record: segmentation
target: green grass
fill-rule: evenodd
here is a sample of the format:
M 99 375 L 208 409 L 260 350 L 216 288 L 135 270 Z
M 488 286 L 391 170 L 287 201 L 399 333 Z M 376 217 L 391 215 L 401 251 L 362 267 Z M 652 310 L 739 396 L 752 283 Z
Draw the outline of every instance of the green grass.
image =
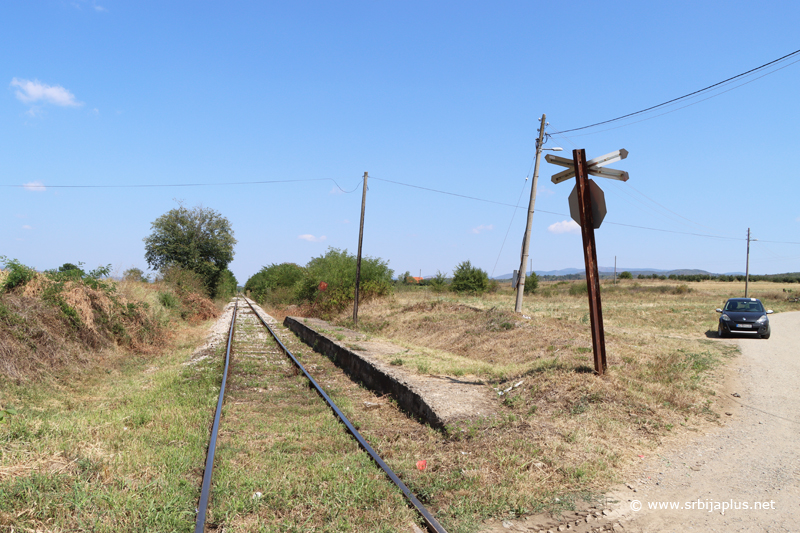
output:
M 0 529 L 11 527 L 30 530 L 119 532 L 124 531 L 188 531 L 193 524 L 209 430 L 209 413 L 213 412 L 220 373 L 219 359 L 209 359 L 195 366 L 182 366 L 191 350 L 188 344 L 154 365 L 139 359 L 116 360 L 111 367 L 97 368 L 85 375 L 73 374 L 59 383 L 43 382 L 21 386 L 10 383 L 2 383 L 3 396 L 12 400 L 18 412 L 0 426 Z
M 247 353 L 248 357 L 235 357 L 232 364 L 215 468 L 209 520 L 211 524 L 224 525 L 226 530 L 241 531 L 390 532 L 407 529 L 416 519 L 399 491 L 358 445 L 315 391 L 308 386 L 307 380 L 290 365 L 281 364 L 284 355 L 268 352 L 275 349 L 241 341 L 243 334 L 252 337 L 263 329 L 260 325 L 256 327 L 239 317 L 235 348 Z M 336 387 L 328 391 L 341 410 L 352 411 L 354 401 Z M 305 358 L 298 350 L 297 357 Z

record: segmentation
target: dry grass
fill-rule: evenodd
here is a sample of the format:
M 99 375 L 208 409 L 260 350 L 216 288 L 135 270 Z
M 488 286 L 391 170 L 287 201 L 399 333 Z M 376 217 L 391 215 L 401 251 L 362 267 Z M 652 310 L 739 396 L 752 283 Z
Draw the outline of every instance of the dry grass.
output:
M 36 378 L 65 367 L 74 366 L 80 367 L 103 350 L 115 345 L 120 345 L 139 355 L 153 354 L 161 350 L 170 336 L 170 323 L 177 318 L 176 314 L 162 305 L 158 295 L 165 293 L 175 294 L 171 288 L 162 284 L 106 280 L 94 286 L 82 279 L 57 281 L 38 273 L 31 281 L 10 292 L 0 292 L 0 375 L 17 380 Z M 220 310 L 211 300 L 195 294 L 187 293 L 174 296 L 181 302 L 183 318 L 196 323 L 218 316 Z
M 735 358 L 735 344 L 710 338 L 718 316 L 714 311 L 727 297 L 743 293 L 742 283 L 693 283 L 682 289 L 680 284 L 648 280 L 604 287 L 604 311 L 610 368 L 605 378 L 592 375 L 586 294 L 570 295 L 570 285 L 543 284 L 540 294 L 526 299 L 524 317 L 509 312 L 514 300 L 508 291 L 478 299 L 410 292 L 362 305 L 359 321 L 367 334 L 402 343 L 429 372 L 471 374 L 499 388 L 522 381 L 522 385 L 498 397 L 498 418 L 441 432 L 421 424 L 398 409 L 388 397 L 380 398 L 347 378 L 332 362 L 286 334 L 286 342 L 373 446 L 451 533 L 475 532 L 484 518 L 503 518 L 571 507 L 582 497 L 600 493 L 644 455 L 654 453 L 665 439 L 680 441 L 689 431 L 716 423 L 724 401 L 718 393 L 727 361 Z M 132 361 L 121 350 L 49 386 L 0 386 L 0 403 L 11 402 L 21 411 L 0 427 L 0 494 L 0 525 L 58 530 L 135 531 L 186 530 L 191 519 L 220 369 L 218 359 L 184 367 L 190 347 L 200 341 L 200 327 L 184 328 L 175 343 L 185 345 L 183 351 Z M 251 357 L 234 362 L 230 396 L 224 412 L 229 417 L 219 452 L 232 468 L 226 484 L 223 466 L 219 470 L 217 499 L 219 520 L 231 531 L 308 530 L 308 524 L 331 525 L 331 518 L 321 512 L 319 488 L 304 485 L 312 460 L 281 472 L 282 458 L 295 461 L 310 453 L 324 460 L 327 441 L 339 443 L 329 461 L 316 468 L 323 475 L 331 465 L 379 479 L 372 464 L 342 460 L 355 447 L 336 423 L 321 422 L 326 410 L 284 363 L 272 370 L 280 381 L 267 384 L 268 372 Z M 323 496 L 343 505 L 342 520 L 375 512 L 357 507 L 376 493 L 355 496 L 350 492 L 357 483 L 330 482 Z M 275 527 L 261 527 L 276 514 L 271 506 L 255 507 L 251 495 L 273 478 L 276 495 L 286 495 L 287 511 Z M 327 426 L 327 431 L 307 442 L 289 439 L 289 431 L 271 433 L 262 411 L 273 410 L 275 424 Z M 751 284 L 751 292 L 777 311 L 800 309 L 800 304 L 786 301 L 785 285 Z M 302 408 L 319 412 L 320 419 L 306 415 L 293 424 L 288 415 Z M 376 519 L 361 531 L 381 531 Z M 420 458 L 428 461 L 424 472 L 414 466 Z M 308 402 L 279 401 L 291 394 Z M 308 498 L 307 507 L 295 494 Z
M 399 293 L 392 298 L 360 305 L 359 324 L 362 332 L 405 346 L 404 366 L 434 374 L 476 377 L 503 391 L 520 380 L 523 384 L 498 397 L 501 415 L 495 420 L 438 433 L 384 409 L 353 414 L 374 446 L 453 530 L 470 531 L 475 518 L 501 518 L 571 505 L 570 496 L 602 492 L 643 456 L 654 452 L 666 439 L 677 442 L 706 424 L 717 424 L 726 399 L 720 396 L 727 364 L 738 352 L 734 343 L 716 340 L 717 308 L 729 297 L 743 294 L 743 283 L 702 282 L 689 284 L 654 280 L 636 280 L 603 286 L 603 307 L 609 369 L 605 377 L 594 376 L 587 297 L 570 283 L 542 283 L 539 294 L 526 298 L 522 315 L 513 314 L 513 296 L 508 288 L 480 298 L 431 293 L 420 290 Z M 764 282 L 750 285 L 751 294 L 776 311 L 800 309 L 800 304 L 789 302 L 785 291 L 797 287 Z M 424 474 L 413 469 L 416 459 L 428 459 L 429 469 Z M 349 313 L 341 314 L 337 324 L 350 327 Z

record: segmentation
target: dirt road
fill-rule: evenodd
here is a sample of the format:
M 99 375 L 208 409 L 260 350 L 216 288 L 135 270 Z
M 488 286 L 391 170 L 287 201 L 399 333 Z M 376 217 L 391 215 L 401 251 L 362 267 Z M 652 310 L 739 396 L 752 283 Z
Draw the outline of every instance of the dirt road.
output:
M 769 340 L 750 338 L 737 339 L 743 353 L 733 361 L 738 388 L 725 393 L 730 400 L 723 417 L 729 418 L 725 427 L 703 436 L 682 449 L 653 459 L 646 463 L 643 475 L 615 494 L 620 500 L 618 529 L 640 533 L 697 531 L 708 532 L 800 532 L 800 380 L 800 312 L 771 315 L 772 335 Z M 679 508 L 653 509 L 660 504 L 671 504 Z

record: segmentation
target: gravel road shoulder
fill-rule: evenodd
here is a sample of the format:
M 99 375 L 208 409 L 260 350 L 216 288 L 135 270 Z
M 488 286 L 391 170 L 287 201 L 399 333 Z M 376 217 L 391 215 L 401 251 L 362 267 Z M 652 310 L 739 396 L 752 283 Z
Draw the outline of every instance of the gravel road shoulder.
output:
M 738 383 L 737 390 L 725 391 L 728 401 L 724 417 L 728 419 L 725 426 L 699 437 L 689 444 L 644 462 L 640 475 L 610 495 L 610 499 L 619 499 L 620 524 L 625 531 L 642 532 L 694 531 L 713 532 L 800 531 L 800 416 L 800 312 L 774 314 L 770 320 L 773 332 L 770 339 L 744 338 L 719 342 L 738 342 L 742 353 L 731 364 L 732 383 Z M 678 509 L 654 509 L 658 504 L 678 504 Z

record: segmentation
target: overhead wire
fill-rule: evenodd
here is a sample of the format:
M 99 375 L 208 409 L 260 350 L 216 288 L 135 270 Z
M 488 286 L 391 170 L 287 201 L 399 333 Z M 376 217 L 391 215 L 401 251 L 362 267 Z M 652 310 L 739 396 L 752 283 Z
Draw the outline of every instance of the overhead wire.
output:
M 629 193 L 627 189 L 631 189 L 660 208 L 696 226 L 708 229 L 714 229 L 689 219 L 671 210 L 643 193 L 628 183 L 623 187 L 615 182 L 614 183 L 616 190 L 622 192 L 637 201 L 645 205 L 643 202 Z M 568 136 L 554 133 L 553 135 L 568 142 L 577 148 L 579 146 Z M 676 220 L 672 217 L 663 213 L 658 213 L 666 218 L 688 227 L 691 227 L 680 221 Z
M 769 72 L 723 91 L 680 107 L 678 107 L 662 113 L 638 120 L 630 122 L 606 129 L 574 135 L 574 137 L 579 137 L 597 134 L 618 129 L 643 122 L 657 118 L 695 105 L 724 94 L 738 88 L 758 80 L 768 75 L 776 72 L 794 64 L 800 62 L 800 59 L 799 59 L 788 64 Z
M 615 122 L 651 111 L 674 103 L 697 95 L 726 84 L 732 81 L 749 75 L 785 60 L 800 53 L 800 49 L 749 70 L 703 88 L 649 107 L 630 113 L 625 114 L 614 118 L 575 128 L 553 132 L 555 134 L 560 134 L 583 130 L 610 123 Z M 785 66 L 763 75 L 765 76 L 775 72 L 790 65 Z
M 425 190 L 442 194 L 501 205 L 518 209 L 524 208 L 524 206 L 515 205 L 496 201 L 488 200 L 460 194 L 419 186 L 382 178 L 373 178 L 373 179 L 407 187 Z M 745 241 L 746 238 L 729 237 L 723 236 L 671 230 L 621 223 L 617 223 L 605 220 L 605 224 L 628 227 L 639 229 L 702 237 L 728 240 Z M 537 209 L 537 212 L 564 217 L 570 217 L 568 214 Z
M 525 190 L 527 186 L 528 177 L 526 176 L 525 182 L 524 182 L 517 201 L 516 206 L 512 213 L 511 219 L 509 223 L 508 227 L 503 240 L 495 263 L 490 277 L 493 277 L 498 263 L 511 228 L 516 214 L 519 207 L 519 203 Z
M 146 184 L 116 184 L 112 185 L 108 184 L 100 185 L 49 185 L 37 182 L 25 184 L 0 184 L 0 187 L 34 189 L 45 188 L 66 188 L 77 189 L 100 188 L 106 189 L 117 188 L 157 188 L 180 187 L 197 187 L 268 184 L 289 183 L 324 181 L 331 181 L 342 193 L 349 194 L 354 192 L 360 188 L 362 184 L 361 180 L 352 190 L 346 190 L 341 187 L 336 180 L 329 178 L 307 178 L 303 179 L 267 180 L 252 181 L 230 182 L 190 183 Z
M 516 204 L 516 208 L 512 213 L 511 219 L 503 240 L 495 263 L 491 275 L 493 277 L 500 258 L 512 226 L 517 210 L 519 207 L 519 203 L 526 188 L 528 180 L 531 176 L 535 166 L 536 160 L 536 155 L 538 152 L 538 147 L 533 157 L 521 191 Z M 545 145 L 548 139 L 545 132 L 545 137 L 542 144 Z M 531 187 L 533 187 L 533 182 L 531 182 Z

